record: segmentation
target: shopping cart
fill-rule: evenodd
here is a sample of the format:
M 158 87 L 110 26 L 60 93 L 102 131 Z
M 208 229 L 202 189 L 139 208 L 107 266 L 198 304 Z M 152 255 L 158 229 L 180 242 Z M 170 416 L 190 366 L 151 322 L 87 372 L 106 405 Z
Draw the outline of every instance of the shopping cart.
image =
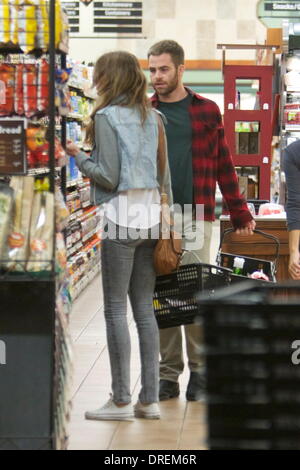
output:
M 300 450 L 300 367 L 299 362 L 300 318 L 299 314 L 300 296 L 300 282 L 291 282 L 283 284 L 270 283 L 263 285 L 249 281 L 223 288 L 210 297 L 200 294 L 198 298 L 204 329 L 204 337 L 206 364 L 208 427 L 208 448 L 215 450 L 238 449 L 249 450 Z M 285 291 L 289 291 L 288 299 Z
M 231 228 L 224 231 L 222 234 L 218 251 L 216 260 L 216 264 L 219 266 L 225 267 L 233 270 L 234 260 L 237 257 L 242 257 L 245 261 L 242 269 L 242 273 L 238 275 L 233 273 L 231 275 L 231 282 L 233 283 L 248 280 L 251 274 L 256 271 L 261 271 L 268 276 L 270 282 L 276 282 L 276 276 L 279 254 L 280 243 L 277 237 L 260 230 L 255 229 L 253 232 L 270 239 L 274 242 L 275 251 L 274 260 L 272 261 L 249 257 L 247 256 L 222 252 L 222 246 L 225 236 L 235 231 Z M 258 279 L 254 281 L 261 283 L 266 281 Z
M 199 314 L 199 307 L 196 300 L 196 295 L 201 291 L 205 291 L 210 295 L 214 295 L 216 289 L 229 285 L 231 270 L 229 269 L 209 264 L 199 263 L 189 264 L 180 266 L 178 270 L 170 274 L 157 277 L 156 282 L 153 303 L 154 311 L 159 328 L 166 328 L 193 323 L 195 316 Z

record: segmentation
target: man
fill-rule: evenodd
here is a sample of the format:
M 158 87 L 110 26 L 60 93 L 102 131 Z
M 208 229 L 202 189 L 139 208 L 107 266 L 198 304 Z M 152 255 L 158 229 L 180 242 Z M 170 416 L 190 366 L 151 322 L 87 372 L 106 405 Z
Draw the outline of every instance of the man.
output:
M 289 272 L 292 279 L 296 280 L 300 280 L 300 253 L 299 249 L 300 243 L 300 192 L 299 188 L 300 172 L 300 140 L 297 140 L 286 147 L 283 156 L 283 164 L 286 177 L 287 197 L 287 203 L 286 207 L 287 217 L 287 223 L 289 234 Z
M 155 91 L 151 99 L 152 105 L 160 110 L 167 118 L 166 132 L 174 202 L 182 207 L 187 204 L 194 208 L 193 215 L 197 205 L 204 205 L 204 220 L 194 220 L 191 228 L 184 226 L 185 248 L 189 248 L 192 233 L 195 227 L 203 232 L 202 243 L 192 243 L 192 251 L 205 263 L 209 263 L 210 242 L 214 217 L 216 183 L 218 183 L 229 209 L 232 223 L 238 234 L 252 234 L 255 223 L 239 190 L 237 176 L 229 150 L 225 141 L 221 115 L 218 106 L 212 101 L 202 97 L 183 85 L 184 61 L 184 52 L 181 46 L 173 40 L 165 40 L 157 43 L 150 48 L 148 55 L 151 81 Z M 179 396 L 178 378 L 184 369 L 182 346 L 182 337 L 181 326 L 160 330 L 160 401 Z M 187 401 L 201 400 L 204 396 L 205 378 L 202 357 L 202 348 L 201 327 L 197 325 L 185 325 L 185 335 L 190 376 L 186 394 Z M 192 263 L 196 261 L 191 254 L 183 258 L 184 263 Z

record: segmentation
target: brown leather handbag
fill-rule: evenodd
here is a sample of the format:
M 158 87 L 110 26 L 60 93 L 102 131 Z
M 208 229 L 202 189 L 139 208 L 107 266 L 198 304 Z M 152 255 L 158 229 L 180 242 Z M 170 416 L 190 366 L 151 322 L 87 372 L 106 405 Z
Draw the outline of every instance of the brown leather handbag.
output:
M 171 218 L 168 202 L 168 197 L 162 186 L 161 197 L 161 215 L 160 236 L 158 241 L 154 250 L 154 267 L 157 275 L 165 275 L 170 273 L 178 268 L 180 263 L 183 251 L 182 248 L 182 240 L 181 235 L 173 230 L 172 225 L 172 216 Z M 159 127 L 158 160 L 161 175 L 163 175 L 165 170 L 167 154 L 166 149 L 166 140 L 164 128 L 161 118 L 158 115 Z

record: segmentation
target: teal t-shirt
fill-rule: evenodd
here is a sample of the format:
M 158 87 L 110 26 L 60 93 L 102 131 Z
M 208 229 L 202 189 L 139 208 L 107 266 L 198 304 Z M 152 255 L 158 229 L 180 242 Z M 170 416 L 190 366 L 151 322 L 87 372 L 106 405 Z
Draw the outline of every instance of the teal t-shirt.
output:
M 174 203 L 180 204 L 183 208 L 183 204 L 193 204 L 193 180 L 192 157 L 192 128 L 190 115 L 188 109 L 192 101 L 192 97 L 189 93 L 184 99 L 177 102 L 167 103 L 159 101 L 158 108 L 167 118 L 166 131 L 168 146 L 168 152 L 170 169 L 172 181 L 172 186 Z

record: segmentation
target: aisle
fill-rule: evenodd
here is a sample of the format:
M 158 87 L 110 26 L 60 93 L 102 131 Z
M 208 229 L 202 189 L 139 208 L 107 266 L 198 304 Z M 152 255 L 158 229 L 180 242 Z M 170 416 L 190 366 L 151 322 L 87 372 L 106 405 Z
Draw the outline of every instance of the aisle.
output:
M 84 419 L 84 412 L 89 409 L 94 409 L 105 403 L 109 397 L 110 387 L 110 377 L 108 355 L 106 346 L 102 290 L 100 276 L 98 276 L 82 294 L 74 304 L 71 316 L 70 328 L 74 346 L 74 366 L 73 407 L 70 426 L 70 450 L 110 450 L 133 449 L 153 450 L 158 449 L 172 450 L 181 449 L 200 450 L 206 448 L 205 404 L 197 402 L 185 402 L 185 392 L 189 374 L 188 369 L 180 378 L 181 393 L 179 398 L 160 403 L 161 413 L 161 420 L 149 420 L 137 419 L 131 422 L 103 421 L 88 421 Z M 131 376 L 133 393 L 133 402 L 137 401 L 137 395 L 139 391 L 139 358 L 137 337 L 135 325 L 130 315 L 130 327 L 132 342 Z M 218 224 L 215 224 L 213 237 L 215 241 L 218 237 Z M 213 244 L 211 260 L 214 260 L 216 243 Z

